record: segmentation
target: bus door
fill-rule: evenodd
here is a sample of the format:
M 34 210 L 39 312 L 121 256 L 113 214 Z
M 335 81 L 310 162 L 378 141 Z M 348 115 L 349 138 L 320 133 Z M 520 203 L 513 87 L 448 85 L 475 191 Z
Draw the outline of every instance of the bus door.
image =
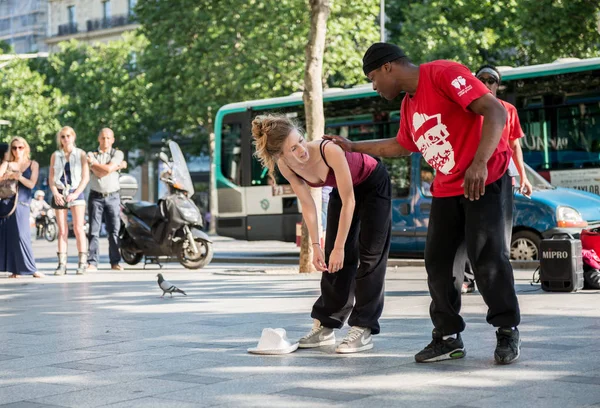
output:
M 218 168 L 216 174 L 218 213 L 216 227 L 218 234 L 243 240 L 247 240 L 247 222 L 245 206 L 245 198 L 246 192 L 244 187 L 249 177 L 250 162 L 251 158 L 247 151 L 251 142 L 250 111 L 243 111 L 228 114 L 224 116 L 221 131 L 220 154 L 218 158 Z
M 410 190 L 413 190 L 411 181 L 412 177 L 411 155 L 392 159 L 385 158 L 383 161 L 387 168 L 392 182 L 392 232 L 390 253 L 394 255 L 408 255 L 415 252 L 415 226 L 413 208 L 413 195 Z
M 296 224 L 301 222 L 300 204 L 288 181 L 276 170 L 276 183 L 272 182 L 267 171 L 254 156 L 255 149 L 250 137 L 247 143 L 243 144 L 242 148 L 243 156 L 249 158 L 248 171 L 245 172 L 243 180 L 244 192 L 244 209 L 247 216 L 246 221 L 246 239 L 250 241 L 257 240 L 274 240 L 288 242 L 296 242 Z M 258 112 L 252 111 L 251 117 L 255 116 Z

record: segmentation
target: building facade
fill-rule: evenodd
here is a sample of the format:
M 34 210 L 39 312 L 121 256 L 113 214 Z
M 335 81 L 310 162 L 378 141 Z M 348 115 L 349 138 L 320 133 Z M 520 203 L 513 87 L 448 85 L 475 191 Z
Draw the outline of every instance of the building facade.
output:
M 43 52 L 47 50 L 47 46 L 44 40 L 47 32 L 47 22 L 48 0 L 0 0 L 0 41 L 4 41 L 13 47 L 16 53 L 21 54 L 39 52 Z
M 49 0 L 48 15 L 48 34 L 46 41 L 51 51 L 56 51 L 60 42 L 72 39 L 91 43 L 106 42 L 119 39 L 124 32 L 138 28 L 134 11 L 137 0 Z

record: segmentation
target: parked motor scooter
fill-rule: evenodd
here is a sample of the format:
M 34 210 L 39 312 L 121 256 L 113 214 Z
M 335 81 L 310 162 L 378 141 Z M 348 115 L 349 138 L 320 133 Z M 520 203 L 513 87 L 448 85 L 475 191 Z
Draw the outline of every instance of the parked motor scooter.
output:
M 194 189 L 184 156 L 178 144 L 170 141 L 171 161 L 165 153 L 160 152 L 160 158 L 169 168 L 160 175 L 160 180 L 168 185 L 168 194 L 161 198 L 157 204 L 147 202 L 128 200 L 123 193 L 123 182 L 122 187 L 121 219 L 122 223 L 120 233 L 121 246 L 120 251 L 124 262 L 131 265 L 138 264 L 144 256 L 147 262 L 159 262 L 161 258 L 175 258 L 185 267 L 191 269 L 199 269 L 209 264 L 214 254 L 211 240 L 202 229 L 203 223 L 201 213 L 191 198 L 194 193 Z M 129 193 L 130 197 L 136 193 Z
M 49 242 L 54 241 L 57 237 L 58 228 L 54 210 L 50 209 L 42 212 L 36 219 L 37 237 L 43 237 Z

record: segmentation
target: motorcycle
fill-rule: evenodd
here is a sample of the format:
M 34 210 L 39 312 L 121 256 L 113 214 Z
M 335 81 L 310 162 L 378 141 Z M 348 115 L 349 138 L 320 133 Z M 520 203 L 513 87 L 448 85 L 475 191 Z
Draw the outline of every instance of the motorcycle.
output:
M 147 261 L 159 263 L 160 258 L 176 258 L 185 268 L 192 269 L 202 268 L 209 264 L 214 254 L 211 240 L 203 230 L 203 221 L 199 209 L 191 199 L 194 189 L 184 156 L 178 144 L 171 141 L 169 145 L 171 161 L 163 151 L 158 155 L 168 168 L 160 176 L 160 180 L 168 185 L 168 193 L 156 203 L 143 202 L 124 199 L 122 183 L 121 224 L 120 238 L 121 242 L 120 252 L 126 264 L 135 265 L 145 257 Z
M 58 228 L 54 210 L 50 209 L 43 212 L 38 216 L 36 220 L 37 234 L 38 237 L 43 237 L 49 242 L 54 241 L 57 237 Z

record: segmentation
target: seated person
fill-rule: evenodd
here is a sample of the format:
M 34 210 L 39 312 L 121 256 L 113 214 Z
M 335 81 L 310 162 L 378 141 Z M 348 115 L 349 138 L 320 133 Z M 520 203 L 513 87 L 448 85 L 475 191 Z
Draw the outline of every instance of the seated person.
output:
M 37 233 L 36 234 L 37 237 L 40 237 L 42 232 L 42 216 L 46 215 L 46 212 L 52 208 L 44 199 L 45 195 L 44 191 L 40 190 L 37 190 L 34 195 L 34 200 L 32 200 L 30 205 L 31 217 L 35 220 Z
M 434 176 L 432 169 L 426 168 L 422 168 L 421 171 L 421 190 L 423 194 L 427 196 L 431 196 L 431 184 L 433 180 Z

